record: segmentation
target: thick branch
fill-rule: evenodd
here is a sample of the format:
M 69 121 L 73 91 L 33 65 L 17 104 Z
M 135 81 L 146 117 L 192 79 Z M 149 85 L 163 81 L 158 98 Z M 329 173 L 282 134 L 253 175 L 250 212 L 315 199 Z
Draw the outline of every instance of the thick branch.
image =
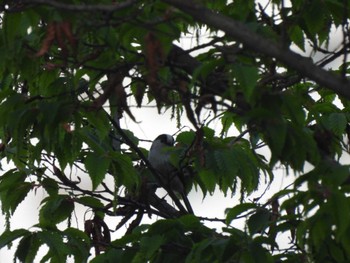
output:
M 194 1 L 170 0 L 164 0 L 162 1 L 174 6 L 186 13 L 190 15 L 195 19 L 208 25 L 223 31 L 229 36 L 244 44 L 247 47 L 252 50 L 271 57 L 275 58 L 286 65 L 300 73 L 301 75 L 309 78 L 320 85 L 332 90 L 339 95 L 343 96 L 350 100 L 350 83 L 349 81 L 319 67 L 312 63 L 311 59 L 302 56 L 266 38 L 250 30 L 251 29 L 241 22 L 232 19 L 221 14 L 206 8 Z
M 109 5 L 100 4 L 86 5 L 84 4 L 80 5 L 63 3 L 58 1 L 50 0 L 24 0 L 23 3 L 26 4 L 39 4 L 51 6 L 55 8 L 64 10 L 69 11 L 79 11 L 94 12 L 99 11 L 108 12 L 112 12 L 124 9 L 131 6 L 137 2 L 137 0 L 130 0 L 123 2 L 113 4 Z

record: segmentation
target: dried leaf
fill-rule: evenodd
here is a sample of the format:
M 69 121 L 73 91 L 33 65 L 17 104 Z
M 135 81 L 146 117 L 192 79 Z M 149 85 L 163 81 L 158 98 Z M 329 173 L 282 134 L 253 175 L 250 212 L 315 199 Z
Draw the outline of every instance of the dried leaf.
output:
M 106 245 L 110 243 L 111 240 L 109 228 L 103 220 L 95 216 L 93 220 L 89 220 L 85 221 L 84 226 L 84 230 L 87 235 L 91 238 L 94 244 L 96 255 L 98 255 L 103 251 L 106 249 Z
M 46 34 L 45 38 L 42 43 L 40 50 L 33 56 L 37 57 L 40 57 L 47 53 L 51 47 L 55 39 L 56 31 L 56 22 L 52 22 L 48 24 L 46 30 Z
M 63 21 L 60 25 L 62 31 L 66 38 L 70 44 L 72 48 L 75 48 L 76 46 L 76 39 L 72 31 L 71 23 L 68 21 Z
M 136 122 L 135 118 L 131 112 L 127 104 L 127 95 L 125 91 L 125 89 L 123 85 L 123 80 L 125 76 L 120 72 L 116 72 L 108 75 L 108 80 L 107 84 L 104 89 L 104 93 L 100 95 L 97 99 L 94 100 L 93 104 L 93 108 L 98 109 L 100 109 L 103 105 L 111 96 L 115 96 L 116 100 L 116 103 L 119 110 L 117 111 L 121 112 L 125 111 L 129 116 L 132 120 Z
M 64 22 L 52 22 L 47 25 L 45 38 L 42 43 L 40 50 L 35 54 L 35 57 L 40 57 L 42 56 L 48 52 L 52 46 L 55 39 L 58 45 L 58 46 L 61 50 L 61 53 L 64 59 L 68 56 L 68 48 L 67 41 L 73 49 L 76 47 L 76 40 L 72 32 L 71 26 L 70 22 L 66 21 L 62 21 Z
M 93 232 L 93 220 L 86 220 L 84 223 L 84 231 L 88 236 L 92 236 L 91 235 Z
M 157 76 L 159 69 L 163 63 L 164 59 L 164 53 L 162 48 L 161 43 L 152 32 L 151 32 L 146 35 L 145 40 L 146 45 L 145 46 L 145 53 L 146 61 L 148 72 L 147 77 L 147 81 L 150 87 L 150 88 L 156 98 L 159 93 L 161 86 L 158 80 Z
M 108 81 L 108 85 L 111 90 L 114 94 L 112 95 L 116 96 L 116 100 L 117 106 L 121 111 L 125 111 L 132 120 L 136 122 L 135 118 L 131 112 L 127 104 L 127 95 L 124 88 L 123 83 L 124 75 L 118 72 L 110 75 Z
M 131 119 L 135 122 L 137 121 L 131 112 L 127 104 L 127 93 L 126 95 L 125 89 L 122 83 L 123 82 L 119 82 L 114 88 L 115 95 L 117 96 L 117 105 L 119 109 L 126 112 Z
M 96 109 L 100 109 L 107 100 L 111 96 L 114 91 L 114 87 L 123 81 L 124 77 L 118 72 L 109 75 L 107 85 L 104 86 L 104 92 L 99 97 L 95 99 L 93 103 L 93 107 Z

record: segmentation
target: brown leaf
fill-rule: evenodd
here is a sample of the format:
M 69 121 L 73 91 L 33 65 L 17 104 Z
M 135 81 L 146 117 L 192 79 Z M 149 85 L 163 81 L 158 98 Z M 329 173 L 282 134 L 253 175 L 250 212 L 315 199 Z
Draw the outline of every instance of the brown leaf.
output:
M 111 96 L 115 96 L 115 101 L 119 110 L 119 112 L 121 112 L 125 111 L 132 120 L 136 122 L 135 118 L 131 112 L 127 104 L 127 95 L 125 91 L 125 89 L 123 85 L 123 81 L 125 76 L 123 73 L 119 72 L 115 72 L 108 75 L 108 79 L 107 84 L 104 89 L 104 92 L 98 98 L 94 100 L 93 104 L 93 108 L 98 109 L 100 109 L 103 105 Z
M 68 21 L 64 21 L 60 24 L 61 28 L 61 29 L 65 36 L 68 41 L 73 49 L 76 48 L 76 39 L 72 31 L 71 23 Z
M 108 76 L 108 81 L 106 85 L 104 86 L 103 87 L 103 93 L 97 98 L 93 101 L 93 108 L 98 109 L 100 109 L 112 94 L 113 93 L 114 85 L 119 82 L 123 80 L 124 77 L 119 73 L 113 73 Z
M 157 75 L 160 67 L 161 67 L 164 62 L 164 54 L 161 43 L 152 32 L 149 32 L 145 37 L 145 51 L 146 63 L 148 71 L 147 76 L 147 81 L 154 96 L 157 98 L 158 93 L 161 87 L 160 83 L 159 83 Z
M 130 109 L 127 104 L 127 95 L 125 91 L 125 89 L 121 80 L 121 82 L 117 84 L 114 88 L 114 90 L 117 100 L 117 106 L 119 109 L 120 110 L 125 111 L 131 119 L 135 122 L 137 121 L 131 112 Z
M 191 94 L 190 94 L 188 89 L 188 85 L 186 81 L 179 81 L 176 84 L 181 97 L 182 104 L 184 105 L 186 112 L 187 117 L 188 119 L 193 125 L 196 129 L 197 130 L 199 129 L 195 115 L 191 105 Z
M 84 232 L 89 236 L 91 236 L 92 232 L 93 234 L 93 229 L 94 225 L 92 220 L 86 220 L 84 223 Z
M 96 216 L 95 216 L 93 220 L 86 220 L 84 223 L 84 230 L 87 235 L 92 239 L 95 249 L 96 255 L 100 254 L 102 251 L 106 250 L 107 245 L 109 244 L 111 240 L 109 228 L 108 227 L 104 221 Z
M 72 48 L 75 49 L 76 45 L 76 40 L 72 32 L 71 25 L 71 23 L 67 21 L 63 21 L 61 22 L 50 22 L 47 26 L 46 31 L 46 35 L 43 41 L 40 50 L 33 56 L 38 57 L 40 57 L 47 53 L 50 49 L 52 46 L 54 41 L 56 40 L 58 46 L 61 50 L 61 53 L 64 59 L 68 56 L 68 48 L 67 41 Z
M 118 72 L 119 73 L 114 73 L 109 75 L 108 81 L 108 85 L 111 90 L 111 91 L 116 98 L 117 107 L 118 107 L 120 111 L 125 111 L 131 119 L 135 122 L 136 122 L 135 118 L 131 112 L 128 106 L 127 101 L 127 95 L 125 91 L 125 89 L 123 85 L 123 80 L 125 76 Z
M 48 24 L 46 30 L 46 35 L 43 41 L 40 50 L 33 56 L 37 57 L 40 57 L 47 53 L 51 47 L 55 39 L 56 31 L 56 22 L 52 22 Z

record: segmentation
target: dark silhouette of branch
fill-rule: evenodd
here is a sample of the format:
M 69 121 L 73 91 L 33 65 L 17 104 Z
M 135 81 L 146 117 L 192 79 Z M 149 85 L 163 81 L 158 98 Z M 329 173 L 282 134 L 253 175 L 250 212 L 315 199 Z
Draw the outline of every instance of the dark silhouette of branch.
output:
M 170 0 L 164 0 L 162 1 L 176 7 L 182 11 L 190 15 L 195 19 L 217 29 L 224 31 L 226 35 L 244 44 L 244 46 L 254 51 L 270 57 L 275 58 L 289 67 L 295 70 L 303 76 L 307 77 L 314 81 L 320 85 L 332 90 L 339 95 L 343 96 L 350 100 L 350 82 L 342 77 L 325 70 L 317 66 L 308 58 L 302 56 L 286 48 L 281 44 L 272 41 L 250 30 L 251 29 L 241 22 L 232 19 L 214 11 L 208 9 L 194 1 Z
M 121 10 L 129 7 L 138 2 L 137 0 L 130 0 L 118 3 L 107 5 L 103 4 L 83 5 L 79 5 L 63 3 L 58 1 L 50 0 L 23 0 L 22 3 L 25 4 L 37 4 L 46 5 L 59 9 L 69 11 L 77 11 L 94 12 L 98 11 L 107 12 L 113 12 Z

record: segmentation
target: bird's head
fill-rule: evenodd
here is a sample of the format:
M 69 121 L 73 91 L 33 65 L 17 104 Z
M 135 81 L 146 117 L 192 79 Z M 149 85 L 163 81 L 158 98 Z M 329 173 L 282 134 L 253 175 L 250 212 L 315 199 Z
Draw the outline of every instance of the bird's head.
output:
M 168 134 L 161 134 L 154 140 L 150 149 L 149 155 L 149 159 L 152 161 L 156 161 L 156 159 L 164 161 L 165 159 L 163 158 L 169 158 L 169 155 L 165 149 L 169 147 L 175 146 L 174 145 L 175 142 L 174 137 Z
M 174 146 L 175 141 L 172 135 L 166 134 L 162 134 L 158 136 L 154 141 L 155 144 L 155 142 L 160 143 L 165 145 L 163 146 L 167 146 L 169 147 Z

